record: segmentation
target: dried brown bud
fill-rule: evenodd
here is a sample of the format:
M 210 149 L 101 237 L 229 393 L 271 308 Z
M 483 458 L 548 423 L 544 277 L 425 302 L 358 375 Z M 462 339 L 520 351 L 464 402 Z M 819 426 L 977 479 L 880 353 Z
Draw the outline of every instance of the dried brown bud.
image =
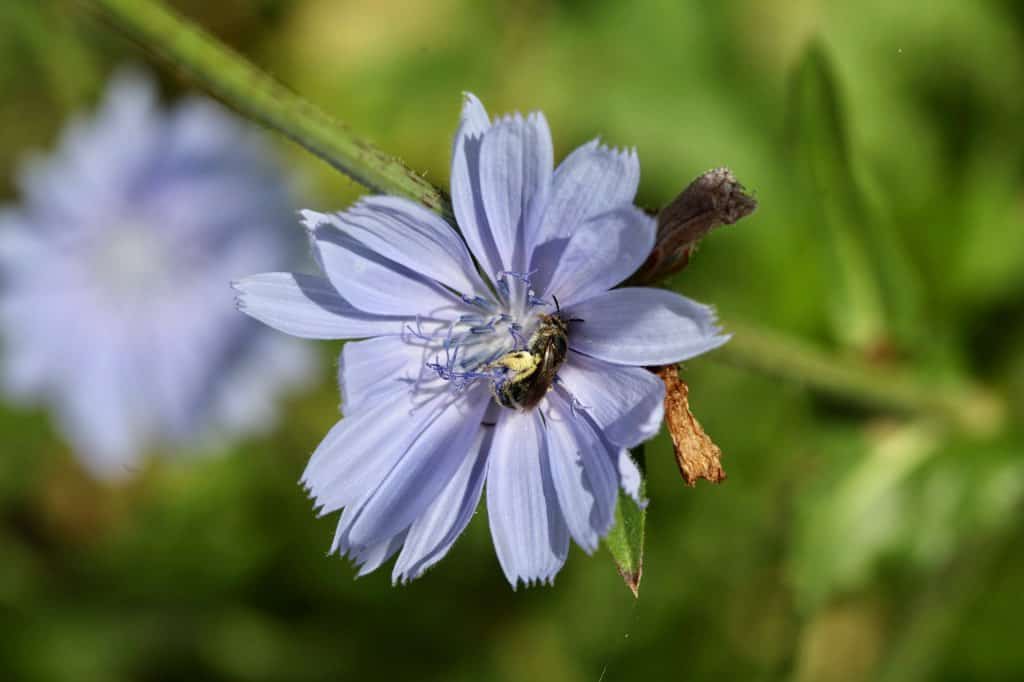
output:
M 665 420 L 674 448 L 677 464 L 685 483 L 692 488 L 698 479 L 703 479 L 716 483 L 725 480 L 726 474 L 721 465 L 721 450 L 707 435 L 690 410 L 688 402 L 688 387 L 680 378 L 676 364 L 651 369 L 664 381 L 666 386 L 665 409 Z
M 647 261 L 630 281 L 631 285 L 655 282 L 686 267 L 692 253 L 701 239 L 712 229 L 723 224 L 732 224 L 753 212 L 757 207 L 757 202 L 736 179 L 729 169 L 724 167 L 707 171 L 696 179 L 679 195 L 658 213 L 658 226 L 655 246 Z

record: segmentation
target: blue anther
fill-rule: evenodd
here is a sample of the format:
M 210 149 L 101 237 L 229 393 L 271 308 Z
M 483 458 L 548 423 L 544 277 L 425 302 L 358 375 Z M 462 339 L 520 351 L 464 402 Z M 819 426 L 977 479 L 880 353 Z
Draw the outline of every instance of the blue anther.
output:
M 494 311 L 494 303 L 480 296 L 469 296 L 465 294 L 460 294 L 460 297 L 463 302 L 469 305 L 473 305 L 486 311 Z
M 526 349 L 527 344 L 525 339 L 519 332 L 521 328 L 518 324 L 514 324 L 509 327 L 509 332 L 513 340 L 514 346 L 514 350 L 519 350 Z
M 530 279 L 537 271 L 535 270 L 523 273 L 524 272 L 506 271 L 502 270 L 497 273 L 496 280 L 504 280 L 504 278 L 509 277 L 516 279 L 528 285 L 530 284 Z

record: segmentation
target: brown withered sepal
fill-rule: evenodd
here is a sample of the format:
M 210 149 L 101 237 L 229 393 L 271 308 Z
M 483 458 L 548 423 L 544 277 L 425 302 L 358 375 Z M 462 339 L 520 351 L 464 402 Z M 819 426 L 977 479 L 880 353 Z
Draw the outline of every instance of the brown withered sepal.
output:
M 670 203 L 659 212 L 655 246 L 646 262 L 628 282 L 634 285 L 653 283 L 686 267 L 693 252 L 702 238 L 715 227 L 725 224 L 732 224 L 753 212 L 758 206 L 756 201 L 737 180 L 731 170 L 723 167 L 707 171 L 693 181 Z
M 704 479 L 716 483 L 726 480 L 726 474 L 721 465 L 722 452 L 704 431 L 700 424 L 689 409 L 688 396 L 688 387 L 681 379 L 676 365 L 649 368 L 662 379 L 666 386 L 665 409 L 665 420 L 673 445 L 677 464 L 684 481 L 689 487 L 694 487 L 698 479 Z

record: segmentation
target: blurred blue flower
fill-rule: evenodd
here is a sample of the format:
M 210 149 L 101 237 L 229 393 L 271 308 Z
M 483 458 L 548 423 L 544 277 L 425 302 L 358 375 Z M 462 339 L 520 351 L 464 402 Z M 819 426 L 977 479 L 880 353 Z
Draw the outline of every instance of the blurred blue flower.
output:
M 551 582 L 567 557 L 570 536 L 589 554 L 611 527 L 620 486 L 636 499 L 640 476 L 627 450 L 657 434 L 663 414 L 664 384 L 643 366 L 676 363 L 723 344 L 710 309 L 664 289 L 614 288 L 643 263 L 654 245 L 655 221 L 632 205 L 640 177 L 636 153 L 612 150 L 593 141 L 577 149 L 553 171 L 552 141 L 543 114 L 508 117 L 490 122 L 480 101 L 468 94 L 454 145 L 451 175 L 452 204 L 464 240 L 438 216 L 409 200 L 375 196 L 338 215 L 303 212 L 324 278 L 285 273 L 259 274 L 236 283 L 241 310 L 284 332 L 306 338 L 369 338 L 344 345 L 339 375 L 345 415 L 315 451 L 302 478 L 324 515 L 344 508 L 331 550 L 352 557 L 366 574 L 400 551 L 392 576 L 395 583 L 414 579 L 444 556 L 475 513 L 486 479 L 489 522 L 498 559 L 511 585 Z M 541 389 L 537 406 L 513 399 L 524 386 Z M 557 329 L 567 329 L 569 351 L 559 347 Z M 543 369 L 556 371 L 556 379 L 544 381 Z
M 4 389 L 14 399 L 47 404 L 88 468 L 100 477 L 122 475 L 143 452 L 154 447 L 193 445 L 272 423 L 276 391 L 307 376 L 313 365 L 310 349 L 237 315 L 228 281 L 254 268 L 286 266 L 288 249 L 279 228 L 293 219 L 286 185 L 270 153 L 254 135 L 213 102 L 196 99 L 185 101 L 172 112 L 160 113 L 153 86 L 140 74 L 126 72 L 114 79 L 95 117 L 70 123 L 52 156 L 30 160 L 19 177 L 24 205 L 0 211 L 0 333 Z

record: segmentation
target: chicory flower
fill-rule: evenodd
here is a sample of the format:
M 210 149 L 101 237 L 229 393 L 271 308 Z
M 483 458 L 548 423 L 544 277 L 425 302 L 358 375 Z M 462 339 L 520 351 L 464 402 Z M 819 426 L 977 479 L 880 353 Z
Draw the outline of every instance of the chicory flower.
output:
M 315 451 L 301 479 L 323 515 L 343 509 L 331 551 L 354 558 L 363 576 L 397 553 L 393 581 L 411 581 L 444 556 L 469 522 L 485 489 L 489 524 L 499 562 L 511 585 L 551 582 L 567 558 L 570 537 L 589 554 L 610 529 L 620 488 L 637 498 L 640 475 L 627 450 L 657 434 L 663 414 L 664 384 L 644 367 L 679 362 L 723 344 L 711 309 L 664 289 L 614 287 L 631 275 L 652 251 L 656 222 L 632 204 L 640 178 L 636 152 L 613 150 L 594 141 L 575 150 L 554 170 L 550 129 L 541 113 L 490 120 L 478 99 L 467 94 L 454 144 L 451 173 L 452 202 L 461 235 L 434 213 L 404 198 L 368 197 L 341 214 L 302 212 L 323 277 L 286 273 L 259 274 L 236 283 L 240 310 L 286 333 L 305 338 L 350 339 L 341 353 L 339 376 L 344 416 Z
M 104 477 L 123 475 L 147 449 L 192 446 L 269 425 L 275 415 L 274 397 L 282 387 L 304 380 L 312 368 L 311 348 L 238 316 L 226 281 L 257 268 L 288 266 L 286 234 L 279 228 L 293 220 L 291 204 L 279 166 L 255 134 L 209 100 L 189 99 L 170 112 L 160 111 L 153 86 L 138 73 L 116 76 L 95 116 L 71 122 L 50 157 L 31 159 L 19 177 L 24 203 L 0 211 L 0 365 L 5 393 L 14 399 L 49 405 L 59 426 L 91 472 Z

